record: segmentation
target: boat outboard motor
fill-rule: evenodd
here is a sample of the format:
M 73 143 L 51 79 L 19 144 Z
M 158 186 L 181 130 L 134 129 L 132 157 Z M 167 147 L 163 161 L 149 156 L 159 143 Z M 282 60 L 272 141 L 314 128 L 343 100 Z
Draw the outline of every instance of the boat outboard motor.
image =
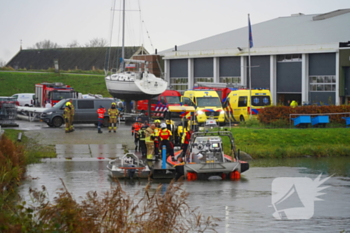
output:
M 133 179 L 134 175 L 135 175 L 136 169 L 128 169 L 128 175 L 130 179 Z M 135 167 L 135 165 L 133 164 L 131 164 L 127 167 Z

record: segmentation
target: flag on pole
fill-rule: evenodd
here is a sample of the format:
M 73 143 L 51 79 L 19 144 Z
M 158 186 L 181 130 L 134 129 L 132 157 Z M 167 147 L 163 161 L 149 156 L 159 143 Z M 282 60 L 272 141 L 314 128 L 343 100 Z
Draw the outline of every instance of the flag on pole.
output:
M 249 45 L 251 49 L 253 46 L 252 30 L 251 28 L 250 17 L 248 13 L 248 17 L 249 31 Z

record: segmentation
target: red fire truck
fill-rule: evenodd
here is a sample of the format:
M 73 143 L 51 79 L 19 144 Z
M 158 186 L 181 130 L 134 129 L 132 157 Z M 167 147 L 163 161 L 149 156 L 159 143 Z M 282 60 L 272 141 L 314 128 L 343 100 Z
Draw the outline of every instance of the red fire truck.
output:
M 44 82 L 46 83 L 36 84 L 35 87 L 35 91 L 36 101 L 35 105 L 38 107 L 45 107 L 46 103 L 49 102 L 52 106 L 56 104 L 58 102 L 63 99 L 72 98 L 78 98 L 78 94 L 73 88 L 68 85 L 65 85 L 62 83 L 57 82 L 53 83 L 48 83 Z
M 164 116 L 164 112 L 168 110 L 168 106 L 177 106 L 181 105 L 180 100 L 181 102 L 181 95 L 178 91 L 174 90 L 166 90 L 160 95 L 151 99 L 151 107 L 152 117 L 156 117 L 163 118 Z M 136 107 L 137 111 L 144 111 L 147 116 L 148 108 L 148 101 L 150 100 L 139 100 L 141 101 L 137 101 L 137 103 Z

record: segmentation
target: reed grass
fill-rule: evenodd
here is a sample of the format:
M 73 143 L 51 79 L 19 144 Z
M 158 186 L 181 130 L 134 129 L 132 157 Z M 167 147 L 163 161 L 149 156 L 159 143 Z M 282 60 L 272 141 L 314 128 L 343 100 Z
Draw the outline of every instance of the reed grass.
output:
M 187 202 L 188 193 L 182 189 L 182 182 L 171 182 L 164 193 L 161 184 L 154 190 L 151 189 L 151 184 L 147 184 L 144 190 L 131 195 L 124 191 L 118 181 L 116 187 L 109 191 L 103 192 L 101 195 L 94 191 L 88 192 L 81 202 L 76 201 L 69 192 L 61 179 L 63 188 L 57 192 L 57 196 L 51 203 L 47 197 L 45 186 L 40 190 L 30 190 L 29 193 L 33 201 L 32 204 L 23 203 L 19 205 L 17 216 L 21 216 L 23 223 L 20 228 L 27 232 L 113 232 L 117 233 L 132 232 L 148 233 L 193 232 L 215 232 L 216 223 L 218 219 L 211 217 L 206 217 L 199 213 L 196 209 L 190 208 Z

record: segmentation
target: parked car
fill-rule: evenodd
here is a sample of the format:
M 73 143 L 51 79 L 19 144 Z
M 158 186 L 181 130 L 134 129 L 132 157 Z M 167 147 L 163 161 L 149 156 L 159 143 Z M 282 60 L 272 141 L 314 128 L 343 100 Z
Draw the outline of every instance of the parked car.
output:
M 15 94 L 10 97 L 17 98 L 15 99 L 19 102 L 19 106 L 33 106 L 34 104 L 35 97 L 35 93 L 17 93 L 19 94 Z
M 90 99 L 82 99 L 72 98 L 73 103 L 75 110 L 74 120 L 73 123 L 76 124 L 83 123 L 88 124 L 92 123 L 93 124 L 97 124 L 97 115 L 96 110 L 102 105 L 107 111 L 109 107 L 110 108 L 112 102 L 115 102 L 116 100 L 112 98 Z M 51 127 L 60 127 L 64 122 L 63 115 L 65 104 L 69 99 L 63 99 L 51 108 L 47 109 L 41 114 L 40 119 Z M 107 112 L 105 114 L 103 126 L 108 126 L 109 119 Z

